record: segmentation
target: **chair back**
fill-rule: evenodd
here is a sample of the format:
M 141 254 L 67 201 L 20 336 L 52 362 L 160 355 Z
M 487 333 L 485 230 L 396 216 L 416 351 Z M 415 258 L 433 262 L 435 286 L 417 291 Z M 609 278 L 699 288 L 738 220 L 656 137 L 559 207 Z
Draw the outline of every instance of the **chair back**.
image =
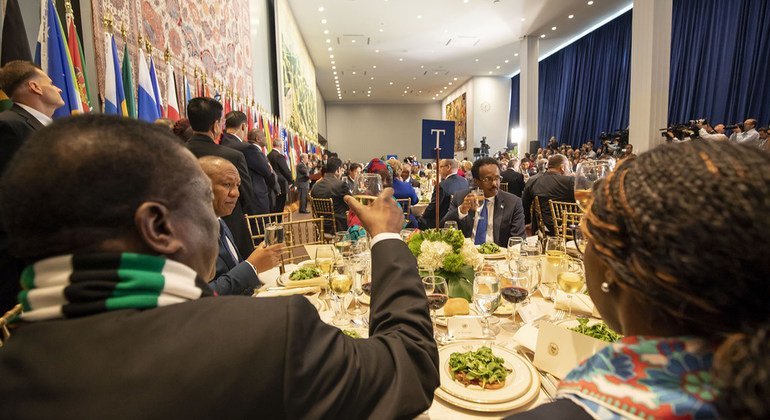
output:
M 536 221 L 537 225 L 537 233 L 539 237 L 544 238 L 547 236 L 546 229 L 544 223 L 544 219 L 542 213 L 542 208 L 539 196 L 535 196 L 533 201 L 532 210 L 531 208 L 532 215 L 532 219 Z
M 575 239 L 575 230 L 579 229 L 579 225 L 581 220 L 583 216 L 583 213 L 577 212 L 571 212 L 567 211 L 562 214 L 562 218 L 560 223 L 561 227 L 562 236 L 566 242 L 571 241 Z
M 332 198 L 320 198 L 310 197 L 311 204 L 312 218 L 320 218 L 325 219 L 325 224 L 327 233 L 334 233 L 336 230 L 336 226 L 334 206 Z
M 508 183 L 506 182 L 501 182 L 500 185 L 500 189 L 503 191 L 508 192 Z
M 4 314 L 0 319 L 0 348 L 7 342 L 11 335 L 9 330 L 8 325 L 12 322 L 21 314 L 22 310 L 22 304 L 17 304 L 16 306 Z
M 265 236 L 265 227 L 271 223 L 275 223 L 279 224 L 285 222 L 291 221 L 291 212 L 283 212 L 281 213 L 274 213 L 255 215 L 245 215 L 253 246 L 255 247 L 263 241 Z
M 568 212 L 575 213 L 581 213 L 581 210 L 576 202 L 564 202 L 551 200 L 550 203 L 551 214 L 554 228 L 553 236 L 564 236 L 564 232 L 562 230 L 562 222 L 564 213 Z
M 405 219 L 408 221 L 410 213 L 411 207 L 411 199 L 409 198 L 406 198 L 402 199 L 396 199 L 397 202 L 400 206 L 401 207 L 404 214 Z
M 296 220 L 283 223 L 286 248 L 283 255 L 282 265 L 296 262 L 307 257 L 307 255 L 304 250 L 304 245 L 317 245 L 324 244 L 324 218 L 309 218 L 311 219 Z

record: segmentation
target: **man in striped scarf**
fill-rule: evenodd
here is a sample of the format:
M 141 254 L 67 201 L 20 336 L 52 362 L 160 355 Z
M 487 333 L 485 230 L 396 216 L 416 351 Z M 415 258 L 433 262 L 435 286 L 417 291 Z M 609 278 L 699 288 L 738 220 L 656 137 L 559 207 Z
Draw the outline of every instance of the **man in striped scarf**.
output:
M 321 321 L 315 308 L 302 296 L 256 299 L 244 296 L 207 297 L 213 294 L 203 279 L 213 278 L 219 228 L 212 204 L 212 185 L 191 153 L 178 144 L 170 131 L 128 118 L 92 114 L 63 119 L 40 131 L 24 144 L 0 181 L 0 214 L 9 234 L 11 252 L 29 263 L 22 275 L 19 299 L 25 309 L 10 338 L 0 351 L 0 412 L 7 418 L 301 418 L 413 418 L 429 407 L 438 382 L 438 358 L 424 292 L 413 255 L 398 236 L 404 217 L 387 188 L 368 209 L 350 197 L 346 199 L 372 237 L 372 282 L 369 339 L 354 339 Z

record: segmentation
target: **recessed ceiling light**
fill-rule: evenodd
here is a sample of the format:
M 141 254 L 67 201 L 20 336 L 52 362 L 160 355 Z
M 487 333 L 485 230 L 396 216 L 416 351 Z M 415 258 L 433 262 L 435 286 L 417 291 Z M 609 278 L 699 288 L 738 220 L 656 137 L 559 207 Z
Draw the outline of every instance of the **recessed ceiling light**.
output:
M 420 91 L 419 89 L 418 93 L 422 93 L 421 89 Z
M 393 84 L 392 80 L 390 83 L 389 81 L 389 85 L 393 85 Z
M 454 77 L 453 80 L 456 81 L 458 80 L 457 77 Z
M 371 93 L 370 89 L 369 91 L 368 89 L 367 93 Z
M 332 54 L 328 57 L 330 58 L 334 58 L 334 55 Z
M 402 62 L 403 62 L 403 58 L 399 58 L 399 61 Z
M 338 73 L 335 71 L 334 70 L 333 75 L 336 75 Z
M 572 15 L 571 13 L 568 17 L 568 19 L 573 19 L 574 17 L 573 13 Z
M 331 61 L 331 64 L 336 64 L 336 61 Z
M 370 97 L 369 93 L 368 95 L 367 93 L 367 97 Z
M 357 72 L 353 71 L 352 74 L 355 75 L 356 73 Z
M 491 74 L 494 72 L 490 71 L 487 73 Z
M 416 77 L 413 77 L 413 80 L 416 80 Z
M 420 68 L 423 69 L 424 69 L 424 65 L 421 65 Z
M 514 56 L 517 57 L 520 55 L 517 53 L 515 53 Z
M 372 68 L 375 69 L 378 67 L 375 65 L 373 65 Z
M 553 31 L 554 31 L 558 28 L 555 26 L 550 29 Z
M 332 47 L 328 47 L 327 50 L 329 51 L 333 51 L 333 48 Z
M 417 15 L 417 19 L 422 19 L 422 15 Z
M 376 78 L 372 77 L 371 76 L 370 80 L 374 80 Z
M 446 90 L 447 88 L 447 86 L 444 86 L 442 90 Z
M 507 58 L 505 61 L 504 59 L 504 63 L 507 63 L 505 64 L 509 63 L 509 61 Z
M 545 34 L 541 34 L 540 38 L 544 38 L 547 36 Z
M 407 90 L 404 90 L 404 93 L 407 93 Z
M 328 39 L 324 40 L 327 42 L 325 43 L 331 43 L 331 39 L 326 38 Z
M 356 92 L 357 91 L 353 90 L 352 93 L 355 94 Z
M 406 89 L 410 89 L 409 85 L 408 87 L 407 85 Z
M 452 85 L 452 82 L 448 82 L 448 85 Z
M 479 59 L 477 58 L 476 57 L 475 62 L 479 62 Z
M 438 72 L 434 72 L 434 75 L 438 75 Z
M 356 43 L 356 40 L 354 39 L 351 40 L 352 43 Z
M 523 17 L 522 17 L 521 20 L 521 22 L 523 22 L 527 19 Z
M 323 12 L 325 10 L 323 6 L 320 6 L 318 9 L 319 12 Z
M 500 69 L 502 67 L 498 65 L 497 67 L 496 65 L 496 69 Z
M 379 53 L 380 51 L 381 50 L 377 49 L 376 48 L 375 53 Z
M 336 68 L 336 66 L 332 66 L 332 69 L 335 70 Z
M 467 4 L 469 1 L 470 0 L 463 0 L 463 2 Z
M 368 89 L 371 90 L 372 88 L 373 87 L 369 86 Z
M 383 33 L 381 32 L 384 32 L 384 30 L 385 29 L 381 28 L 380 27 L 379 32 Z
M 587 4 L 588 5 L 590 6 L 594 4 L 594 1 L 588 1 Z
M 326 19 L 322 19 L 321 22 L 322 24 L 326 24 L 327 22 L 327 20 Z
M 327 29 L 322 32 L 325 34 L 329 34 L 329 30 Z
M 338 76 L 334 76 L 334 79 L 337 80 L 338 80 Z

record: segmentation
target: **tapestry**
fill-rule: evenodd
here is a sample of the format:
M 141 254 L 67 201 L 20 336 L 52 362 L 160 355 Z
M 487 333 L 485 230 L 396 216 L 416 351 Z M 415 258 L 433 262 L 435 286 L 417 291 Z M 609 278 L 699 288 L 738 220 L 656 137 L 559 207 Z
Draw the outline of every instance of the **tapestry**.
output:
M 277 49 L 280 53 L 279 66 L 279 84 L 280 118 L 287 126 L 303 137 L 315 141 L 317 137 L 318 124 L 317 119 L 316 85 L 314 65 L 305 46 L 303 38 L 297 26 L 287 0 L 278 0 L 276 4 L 276 29 Z
M 466 93 L 464 93 L 446 105 L 446 120 L 455 121 L 455 151 L 465 151 L 467 147 L 467 123 Z
M 92 0 L 94 39 L 100 96 L 104 93 L 104 45 L 105 17 L 109 18 L 121 60 L 127 42 L 136 86 L 138 86 L 138 41 L 141 34 L 143 49 L 147 41 L 151 46 L 162 97 L 165 105 L 166 95 L 166 64 L 164 54 L 167 47 L 170 54 L 170 61 L 176 73 L 177 96 L 183 103 L 182 80 L 182 70 L 186 73 L 190 84 L 194 87 L 196 68 L 201 82 L 204 78 L 213 96 L 216 90 L 223 94 L 229 91 L 238 96 L 243 104 L 252 96 L 252 67 L 249 19 L 249 0 Z M 121 29 L 125 29 L 125 38 L 121 33 Z

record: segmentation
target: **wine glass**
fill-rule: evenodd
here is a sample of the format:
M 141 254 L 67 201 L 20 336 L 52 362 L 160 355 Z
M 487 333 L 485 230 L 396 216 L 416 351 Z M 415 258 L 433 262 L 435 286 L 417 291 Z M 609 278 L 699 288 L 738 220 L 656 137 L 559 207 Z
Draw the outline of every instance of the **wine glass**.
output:
M 483 316 L 485 323 L 486 332 L 492 332 L 489 325 L 489 318 L 500 305 L 500 283 L 498 277 L 493 271 L 475 272 L 473 286 L 473 296 L 472 298 L 474 306 L 478 313 Z
M 362 173 L 356 178 L 353 193 L 354 195 L 358 195 L 376 197 L 383 191 L 383 185 L 381 177 L 379 174 L 369 173 Z
M 335 308 L 335 314 L 332 323 L 337 326 L 348 326 L 351 322 L 347 316 L 344 306 L 345 298 L 351 291 L 353 284 L 353 278 L 349 264 L 344 262 L 335 264 L 329 277 L 329 286 L 332 293 L 333 299 L 336 303 Z
M 567 257 L 562 259 L 557 277 L 557 283 L 560 289 L 566 293 L 567 293 L 568 303 L 568 317 L 572 318 L 572 295 L 579 292 L 583 289 L 585 282 L 584 268 L 582 260 L 571 257 Z
M 406 242 L 409 237 L 414 233 L 415 229 L 411 228 L 405 228 L 400 231 L 400 236 L 403 241 Z
M 507 331 L 514 332 L 518 330 L 522 324 L 516 321 L 517 305 L 527 299 L 529 295 L 529 290 L 522 285 L 528 282 L 525 277 L 529 275 L 528 270 L 520 270 L 516 269 L 503 277 L 508 281 L 506 285 L 500 289 L 500 293 L 501 297 L 513 305 L 513 307 L 510 322 L 502 324 L 502 328 Z
M 583 211 L 587 211 L 592 195 L 592 189 L 594 184 L 601 179 L 605 178 L 611 171 L 610 163 L 607 161 L 595 160 L 582 162 L 578 164 L 575 170 L 574 195 L 578 205 Z
M 522 237 L 511 237 L 508 241 L 506 252 L 506 259 L 508 263 L 509 270 L 513 272 L 518 264 L 519 259 L 522 254 L 522 245 L 524 241 Z
M 541 255 L 542 250 L 540 242 L 537 237 L 529 237 L 524 240 L 521 245 L 521 249 L 522 255 L 527 256 L 536 256 Z
M 444 306 L 448 300 L 448 289 L 446 281 L 443 277 L 431 275 L 422 277 L 422 281 L 428 301 L 429 308 L 431 312 L 431 317 L 434 334 L 434 339 L 441 344 L 446 338 L 444 334 L 440 334 L 437 330 L 435 321 L 436 315 L 436 311 L 444 307 Z
M 321 245 L 316 248 L 315 259 L 315 265 L 326 278 L 329 281 L 335 257 L 335 251 L 333 247 L 329 245 Z M 326 300 L 329 299 L 327 288 L 322 288 L 322 292 L 318 299 Z
M 284 243 L 284 230 L 283 226 L 277 223 L 273 222 L 266 225 L 265 228 L 265 242 L 267 246 Z
M 455 221 L 446 221 L 444 224 L 444 228 L 447 229 L 458 229 L 458 223 Z
M 546 240 L 545 248 L 546 252 L 546 261 L 543 274 L 545 280 L 543 284 L 547 286 L 549 292 L 547 298 L 551 300 L 555 300 L 556 280 L 560 265 L 563 259 L 567 257 L 566 250 L 566 246 L 563 237 L 549 236 Z
M 342 231 L 340 232 L 336 232 L 334 242 L 335 247 L 340 255 L 341 255 L 352 250 L 352 241 L 347 231 Z
M 472 198 L 474 199 L 475 206 L 470 209 L 476 212 L 481 210 L 485 203 L 485 196 L 483 191 L 479 188 L 474 188 L 470 193 Z

